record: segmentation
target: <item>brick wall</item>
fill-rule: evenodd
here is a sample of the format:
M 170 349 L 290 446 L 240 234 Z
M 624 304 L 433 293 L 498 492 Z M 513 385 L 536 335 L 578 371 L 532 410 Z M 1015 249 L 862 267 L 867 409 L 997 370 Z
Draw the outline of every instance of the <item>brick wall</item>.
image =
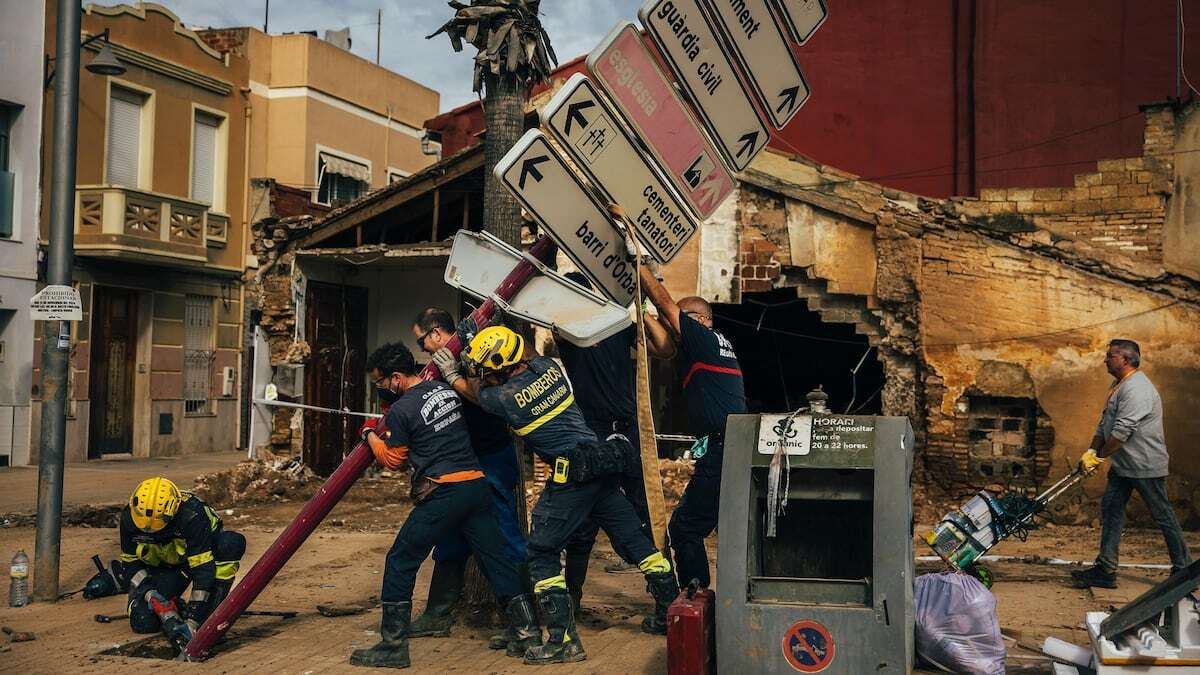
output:
M 1145 110 L 1144 156 L 1098 161 L 1094 171 L 1076 174 L 1074 188 L 1027 188 L 983 189 L 978 199 L 955 200 L 973 215 L 990 216 L 993 220 L 1014 222 L 1023 221 L 1061 237 L 1077 240 L 1144 263 L 1161 264 L 1163 259 L 1162 243 L 1167 201 L 1173 190 L 1173 159 L 1175 136 L 1175 116 L 1172 109 L 1165 107 L 1150 107 Z
M 245 56 L 245 45 L 249 28 L 222 28 L 197 31 L 198 36 L 213 49 L 222 53 L 232 52 L 239 56 Z

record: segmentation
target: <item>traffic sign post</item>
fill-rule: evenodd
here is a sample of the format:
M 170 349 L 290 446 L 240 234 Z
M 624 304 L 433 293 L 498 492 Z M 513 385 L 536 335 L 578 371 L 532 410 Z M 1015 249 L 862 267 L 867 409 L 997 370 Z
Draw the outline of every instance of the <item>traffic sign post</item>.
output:
M 532 129 L 525 134 L 496 165 L 494 173 L 524 208 L 562 248 L 602 292 L 621 306 L 628 306 L 633 300 L 637 282 L 634 264 L 627 257 L 624 239 L 610 219 L 606 209 L 579 180 L 540 130 Z
M 738 171 L 743 171 L 770 140 L 770 133 L 751 101 L 751 94 L 743 86 L 713 27 L 696 0 L 651 0 L 638 11 L 642 24 L 676 75 L 681 86 L 694 104 L 697 112 L 729 165 Z
M 734 189 L 733 178 L 673 87 L 660 70 L 641 39 L 637 28 L 631 22 L 620 22 L 588 56 L 586 64 L 588 70 L 652 154 L 687 204 L 700 219 L 707 219 Z
M 652 256 L 663 264 L 672 260 L 698 229 L 698 224 L 653 166 L 653 162 L 642 155 L 634 140 L 585 75 L 578 73 L 571 77 L 541 111 L 542 124 L 575 161 L 575 165 L 585 172 L 589 180 L 627 213 L 637 235 Z
M 828 15 L 825 0 L 771 0 L 778 10 L 791 37 L 797 44 L 804 45 L 824 22 Z
M 72 286 L 64 285 L 47 285 L 30 299 L 30 319 L 37 321 L 82 321 L 82 304 L 78 290 Z
M 746 80 L 754 91 L 762 108 L 775 129 L 783 129 L 809 97 L 809 86 L 781 27 L 770 11 L 767 0 L 702 0 L 709 15 L 720 29 L 732 55 L 737 61 Z

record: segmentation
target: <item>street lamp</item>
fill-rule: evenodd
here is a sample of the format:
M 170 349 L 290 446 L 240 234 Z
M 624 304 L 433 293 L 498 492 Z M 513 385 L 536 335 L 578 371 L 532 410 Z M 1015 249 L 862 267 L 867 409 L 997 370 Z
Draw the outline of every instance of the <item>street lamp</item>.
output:
M 104 45 L 86 69 L 99 75 L 121 75 L 126 69 L 111 52 L 108 30 L 80 42 L 81 10 L 79 0 L 57 0 L 56 57 L 46 56 L 44 67 L 44 86 L 48 88 L 57 71 L 61 72 L 54 96 L 54 118 L 51 175 L 50 219 L 48 231 L 47 284 L 70 287 L 72 278 L 78 112 L 80 48 L 100 39 Z M 58 599 L 66 417 L 66 400 L 71 328 L 71 321 L 43 322 L 42 367 L 42 403 L 39 442 L 39 467 L 34 572 L 34 600 L 54 602 Z
M 80 43 L 79 48 L 83 48 L 99 39 L 103 43 L 99 52 L 85 68 L 93 74 L 108 76 L 119 76 L 124 74 L 127 69 L 115 56 L 111 49 L 110 30 L 106 28 L 102 33 L 91 36 Z M 53 81 L 55 73 L 54 65 L 58 58 L 46 55 L 44 66 L 44 89 L 49 87 Z M 78 62 L 78 50 L 75 58 Z

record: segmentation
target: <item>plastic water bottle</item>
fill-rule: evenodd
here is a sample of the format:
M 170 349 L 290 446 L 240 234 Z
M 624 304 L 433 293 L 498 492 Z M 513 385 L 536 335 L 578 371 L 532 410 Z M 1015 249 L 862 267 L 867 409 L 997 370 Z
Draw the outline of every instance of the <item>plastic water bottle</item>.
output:
M 23 550 L 19 550 L 14 556 L 10 564 L 10 582 L 9 607 L 22 607 L 28 604 L 29 599 L 28 584 L 29 558 Z

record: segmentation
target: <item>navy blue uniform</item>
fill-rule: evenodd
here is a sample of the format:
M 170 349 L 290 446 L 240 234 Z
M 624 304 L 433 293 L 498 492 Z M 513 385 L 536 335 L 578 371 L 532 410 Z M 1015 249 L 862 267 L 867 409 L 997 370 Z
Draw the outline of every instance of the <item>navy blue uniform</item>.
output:
M 681 587 L 698 578 L 702 586 L 709 586 L 711 581 L 704 540 L 716 527 L 719 510 L 721 471 L 726 416 L 746 412 L 743 378 L 733 346 L 723 334 L 705 327 L 682 312 L 679 319 L 685 370 L 683 384 L 692 430 L 697 437 L 707 437 L 706 453 L 696 461 L 694 473 L 669 523 L 668 529 Z
M 381 598 L 383 603 L 410 602 L 417 570 L 435 544 L 453 532 L 462 532 L 502 606 L 521 592 L 522 587 L 515 563 L 504 554 L 501 534 L 491 507 L 490 490 L 472 448 L 462 412 L 462 401 L 456 392 L 440 381 L 424 381 L 410 388 L 391 406 L 386 422 L 387 432 L 385 442 L 391 447 L 408 446 L 408 460 L 413 470 L 412 482 L 415 487 L 426 479 L 439 484 L 431 494 L 416 504 L 401 528 L 387 556 Z
M 640 439 L 636 410 L 636 364 L 634 352 L 638 327 L 632 325 L 590 347 L 579 347 L 564 340 L 556 339 L 559 354 L 573 385 L 577 402 L 588 426 L 602 440 L 615 433 L 626 437 L 640 458 Z M 645 535 L 653 540 L 643 478 L 640 469 L 634 474 L 620 476 L 620 486 L 637 513 Z M 568 555 L 588 557 L 600 525 L 588 522 L 572 539 L 567 547 Z
M 618 486 L 618 477 L 609 475 L 584 482 L 548 482 L 531 514 L 531 532 L 528 544 L 530 571 L 537 593 L 552 587 L 566 587 L 561 575 L 560 553 L 571 536 L 590 519 L 604 528 L 618 554 L 629 563 L 637 564 L 655 553 L 654 545 L 641 531 L 636 513 Z M 555 460 L 580 445 L 597 442 L 597 435 L 588 427 L 576 402 L 571 383 L 556 362 L 546 357 L 536 357 L 528 362 L 527 368 L 501 385 L 482 388 L 479 401 L 484 410 L 504 417 L 515 433 L 524 438 L 528 447 L 553 467 Z

